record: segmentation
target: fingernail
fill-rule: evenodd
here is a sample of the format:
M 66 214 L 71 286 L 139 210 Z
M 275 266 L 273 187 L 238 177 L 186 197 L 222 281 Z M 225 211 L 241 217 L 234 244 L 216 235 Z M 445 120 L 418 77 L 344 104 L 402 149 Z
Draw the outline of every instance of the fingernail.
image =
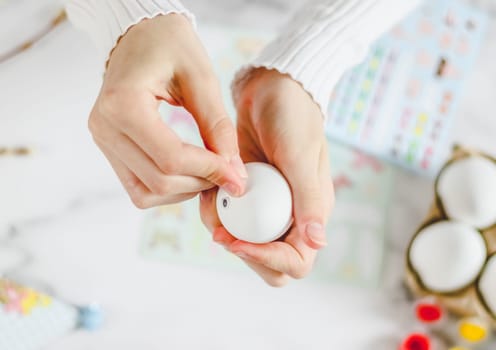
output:
M 238 154 L 231 159 L 230 163 L 235 169 L 240 177 L 244 179 L 248 178 L 248 174 L 245 166 L 240 156 Z
M 222 188 L 231 195 L 234 196 L 238 196 L 240 193 L 240 191 L 239 187 L 231 183 L 227 183 L 223 185 Z
M 209 190 L 204 191 L 200 192 L 200 200 L 205 202 L 209 202 L 211 201 L 213 196 L 214 196 L 215 191 Z
M 311 223 L 306 226 L 306 233 L 309 239 L 314 243 L 321 246 L 327 246 L 325 230 L 323 225 L 319 223 Z

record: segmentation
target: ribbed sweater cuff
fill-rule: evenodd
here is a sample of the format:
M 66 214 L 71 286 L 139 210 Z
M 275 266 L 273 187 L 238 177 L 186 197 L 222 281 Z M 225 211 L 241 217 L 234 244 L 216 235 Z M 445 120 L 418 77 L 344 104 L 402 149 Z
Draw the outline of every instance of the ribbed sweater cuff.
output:
M 71 22 L 77 27 L 88 33 L 96 44 L 102 57 L 102 61 L 106 61 L 121 36 L 127 32 L 132 26 L 147 18 L 152 18 L 158 15 L 164 15 L 172 13 L 177 13 L 185 15 L 192 23 L 195 27 L 195 19 L 192 13 L 187 10 L 178 0 L 70 0 L 66 5 L 66 9 Z

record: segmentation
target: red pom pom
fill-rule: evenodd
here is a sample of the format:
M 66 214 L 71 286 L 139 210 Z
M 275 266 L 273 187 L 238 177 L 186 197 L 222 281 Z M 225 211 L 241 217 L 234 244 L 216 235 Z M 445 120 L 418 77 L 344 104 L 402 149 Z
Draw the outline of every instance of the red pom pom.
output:
M 430 350 L 431 348 L 430 340 L 426 335 L 419 333 L 413 333 L 415 334 L 410 334 L 403 342 L 401 345 L 400 350 Z
M 434 323 L 440 320 L 442 317 L 443 312 L 440 306 L 434 304 L 428 303 L 419 303 L 416 307 L 416 315 L 418 320 L 424 323 Z

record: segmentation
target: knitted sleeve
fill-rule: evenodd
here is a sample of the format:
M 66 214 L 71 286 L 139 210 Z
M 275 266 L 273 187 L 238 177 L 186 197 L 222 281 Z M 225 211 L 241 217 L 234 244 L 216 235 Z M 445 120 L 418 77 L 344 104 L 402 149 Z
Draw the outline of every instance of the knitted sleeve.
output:
M 163 15 L 171 13 L 177 13 L 185 15 L 195 26 L 195 20 L 193 14 L 188 11 L 179 0 L 68 0 L 66 3 L 66 10 L 71 21 L 77 28 L 81 29 L 89 34 L 98 47 L 103 61 L 107 60 L 110 53 L 122 35 L 126 33 L 129 28 L 146 18 L 152 18 L 158 15 Z
M 300 83 L 320 107 L 325 116 L 330 94 L 344 72 L 364 59 L 369 47 L 377 38 L 418 5 L 419 0 L 315 0 L 310 2 L 298 12 L 278 37 L 266 47 L 256 59 L 248 65 L 241 68 L 236 75 L 232 87 L 235 101 L 238 93 L 254 68 L 263 67 L 276 70 L 282 73 L 287 74 Z

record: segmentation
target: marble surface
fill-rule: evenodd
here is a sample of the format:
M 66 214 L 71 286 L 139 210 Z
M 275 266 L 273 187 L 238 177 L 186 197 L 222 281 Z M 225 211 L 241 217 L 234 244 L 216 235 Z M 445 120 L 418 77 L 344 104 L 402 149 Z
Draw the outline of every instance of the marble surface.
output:
M 75 349 L 237 349 L 365 349 L 394 349 L 399 338 L 412 329 L 412 321 L 407 317 L 410 306 L 401 287 L 401 277 L 404 249 L 409 237 L 426 212 L 431 200 L 431 180 L 397 171 L 387 266 L 383 286 L 374 291 L 296 281 L 282 289 L 268 288 L 251 272 L 237 274 L 209 269 L 147 262 L 138 255 L 139 234 L 144 214 L 132 206 L 113 173 L 93 143 L 86 127 L 86 120 L 101 81 L 101 63 L 96 61 L 93 47 L 86 37 L 66 23 L 29 51 L 0 66 L 0 145 L 27 145 L 35 149 L 31 157 L 0 157 L 0 272 L 48 290 L 65 299 L 78 303 L 98 302 L 106 309 L 107 320 L 104 327 L 95 333 L 74 332 L 48 346 L 48 350 Z M 492 23 L 488 37 L 459 109 L 454 134 L 454 141 L 496 154 L 496 122 L 493 105 L 496 88 L 496 24 Z M 286 1 L 215 1 L 191 1 L 190 7 L 198 14 L 199 24 L 214 21 L 270 28 L 279 27 L 295 8 Z M 224 10 L 214 13 L 213 7 Z

